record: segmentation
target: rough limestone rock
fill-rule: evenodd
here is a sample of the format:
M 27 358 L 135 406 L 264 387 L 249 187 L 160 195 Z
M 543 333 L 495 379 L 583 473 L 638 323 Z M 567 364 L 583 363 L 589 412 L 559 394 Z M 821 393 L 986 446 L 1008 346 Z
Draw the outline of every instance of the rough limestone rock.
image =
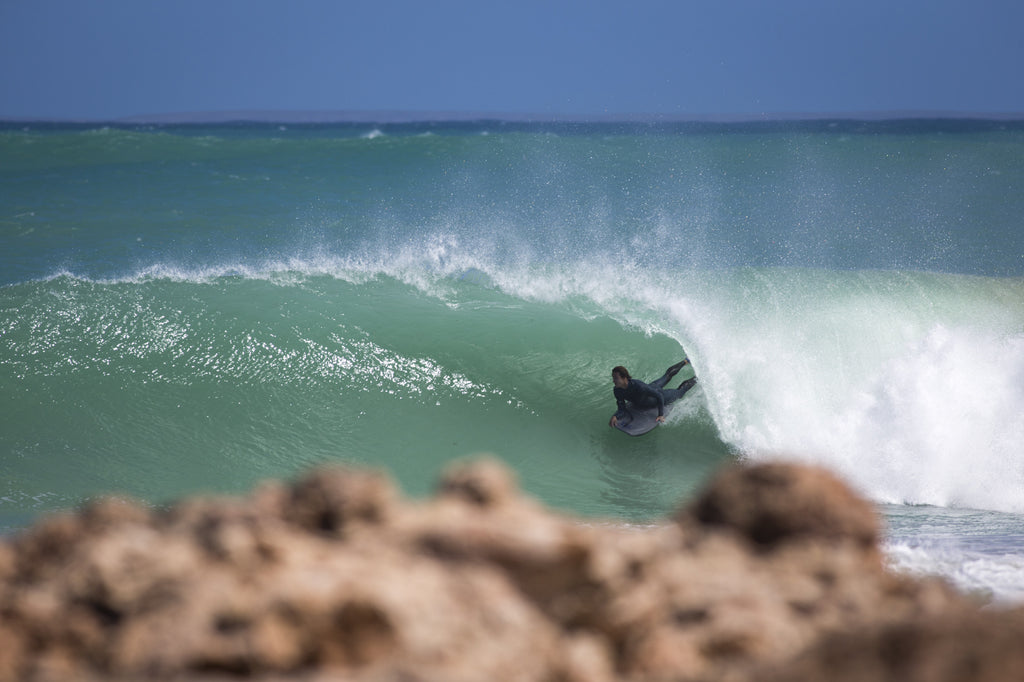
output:
M 405 501 L 388 478 L 377 472 L 325 467 L 293 483 L 268 483 L 244 498 L 190 499 L 159 511 L 125 500 L 101 500 L 71 514 L 53 516 L 0 545 L 0 680 L 223 680 L 228 679 L 465 682 L 481 680 L 587 682 L 685 680 L 967 680 L 1024 679 L 1022 611 L 985 611 L 941 582 L 891 574 L 879 559 L 879 528 L 874 509 L 824 470 L 779 463 L 728 467 L 669 523 L 646 530 L 559 516 L 521 494 L 511 473 L 494 459 L 457 464 L 444 476 L 432 500 Z
M 1022 679 L 1024 664 L 1024 610 L 1004 612 L 970 612 L 945 614 L 937 618 L 915 619 L 877 625 L 825 637 L 794 660 L 751 677 L 762 682 L 787 682 L 793 680 L 828 680 L 835 682 L 1002 682 Z
M 699 523 L 710 527 L 731 529 L 759 549 L 769 551 L 793 542 L 808 541 L 825 544 L 853 543 L 869 554 L 873 554 L 879 540 L 879 522 L 872 506 L 857 496 L 844 484 L 824 469 L 807 466 L 799 467 L 775 461 L 757 466 L 731 467 L 723 471 L 685 512 Z

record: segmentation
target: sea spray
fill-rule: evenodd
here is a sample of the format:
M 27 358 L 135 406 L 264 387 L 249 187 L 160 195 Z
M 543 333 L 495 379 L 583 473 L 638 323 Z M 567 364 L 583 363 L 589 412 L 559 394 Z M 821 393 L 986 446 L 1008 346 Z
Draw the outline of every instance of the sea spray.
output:
M 1024 333 L 1024 283 L 1017 281 L 916 273 L 836 273 L 772 270 L 717 275 L 707 289 L 700 321 L 687 327 L 692 316 L 680 313 L 682 334 L 701 363 L 708 402 L 723 438 L 752 457 L 785 455 L 822 463 L 839 470 L 877 501 L 971 506 L 1020 512 L 1024 499 L 1024 472 L 1018 451 L 1024 432 Z

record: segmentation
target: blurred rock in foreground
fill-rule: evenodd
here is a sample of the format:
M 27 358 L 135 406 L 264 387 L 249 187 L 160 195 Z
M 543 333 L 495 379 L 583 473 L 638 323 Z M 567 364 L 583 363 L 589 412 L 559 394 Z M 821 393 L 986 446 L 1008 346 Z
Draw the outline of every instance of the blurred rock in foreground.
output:
M 195 499 L 158 512 L 127 501 L 103 500 L 73 514 L 49 518 L 0 547 L 0 680 L 215 680 L 239 678 L 408 682 L 679 680 L 828 680 L 976 681 L 1024 679 L 1024 611 L 986 611 L 938 580 L 915 579 L 886 572 L 878 548 L 879 527 L 874 509 L 826 471 L 778 463 L 727 468 L 669 524 L 647 531 L 595 524 L 555 514 L 523 496 L 505 467 L 487 459 L 458 465 L 445 476 L 434 499 L 422 503 L 403 500 L 387 477 L 373 472 L 324 468 L 291 485 L 269 484 L 243 499 Z

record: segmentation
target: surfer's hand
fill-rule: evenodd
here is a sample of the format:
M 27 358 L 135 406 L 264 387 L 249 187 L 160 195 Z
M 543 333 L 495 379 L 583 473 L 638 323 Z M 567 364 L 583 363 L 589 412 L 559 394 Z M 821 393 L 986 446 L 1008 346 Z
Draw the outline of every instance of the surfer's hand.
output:
M 610 419 L 609 424 L 610 427 L 616 427 L 618 423 L 618 421 L 617 416 L 613 415 Z

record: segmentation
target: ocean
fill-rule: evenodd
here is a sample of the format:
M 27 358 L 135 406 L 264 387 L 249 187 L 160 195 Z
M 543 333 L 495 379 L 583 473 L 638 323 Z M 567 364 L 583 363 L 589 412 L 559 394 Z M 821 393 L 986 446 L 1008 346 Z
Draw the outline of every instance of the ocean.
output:
M 243 493 L 267 478 L 292 478 L 325 461 L 386 469 L 410 497 L 429 496 L 440 472 L 454 460 L 491 452 L 515 470 L 524 491 L 552 507 L 591 520 L 641 526 L 660 523 L 727 461 L 784 458 L 829 467 L 877 505 L 885 523 L 885 554 L 896 569 L 944 576 L 964 590 L 997 603 L 1024 603 L 1024 121 L 940 120 L 825 120 L 730 123 L 453 121 L 426 123 L 93 125 L 19 122 L 0 126 L 0 532 L 14 533 L 40 517 L 103 493 L 128 494 L 157 506 L 185 495 Z M 699 380 L 662 427 L 638 439 L 611 429 L 613 365 L 649 381 L 687 355 Z

